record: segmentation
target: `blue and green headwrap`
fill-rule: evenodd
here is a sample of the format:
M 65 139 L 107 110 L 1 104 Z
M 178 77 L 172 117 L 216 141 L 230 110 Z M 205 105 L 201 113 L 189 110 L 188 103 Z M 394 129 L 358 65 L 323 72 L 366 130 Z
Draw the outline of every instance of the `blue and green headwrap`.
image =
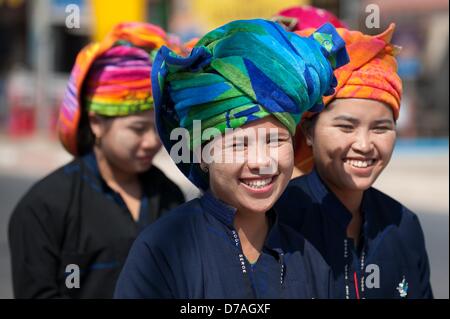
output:
M 305 111 L 320 111 L 323 107 L 322 96 L 332 94 L 337 83 L 332 70 L 348 63 L 348 57 L 343 40 L 331 24 L 325 24 L 309 37 L 305 38 L 286 31 L 276 23 L 260 19 L 234 21 L 210 32 L 200 39 L 188 57 L 180 57 L 163 45 L 155 57 L 152 72 L 152 86 L 158 132 L 165 147 L 169 151 L 177 141 L 170 140 L 170 132 L 179 126 L 190 131 L 190 149 L 194 149 L 201 144 L 201 140 L 193 138 L 193 120 L 201 120 L 201 131 L 214 126 L 223 134 L 227 128 L 238 128 L 252 121 L 273 115 L 294 135 L 296 127 Z M 204 189 L 208 187 L 207 183 L 203 183 L 198 167 L 189 163 L 177 163 L 179 169 L 197 186 Z

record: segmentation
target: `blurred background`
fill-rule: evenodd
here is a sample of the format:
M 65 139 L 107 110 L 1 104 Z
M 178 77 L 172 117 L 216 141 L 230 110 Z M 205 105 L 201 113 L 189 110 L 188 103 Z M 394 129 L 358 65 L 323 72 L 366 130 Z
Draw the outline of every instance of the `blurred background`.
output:
M 114 24 L 124 21 L 147 21 L 157 25 L 187 41 L 231 20 L 250 18 L 269 18 L 285 7 L 297 5 L 311 5 L 332 11 L 351 28 L 372 34 L 380 33 L 393 21 L 397 26 L 393 43 L 403 47 L 398 57 L 399 73 L 403 80 L 404 91 L 398 128 L 399 137 L 391 164 L 378 180 L 375 186 L 398 200 L 417 213 L 423 227 L 430 259 L 432 284 L 436 298 L 449 298 L 449 161 L 448 144 L 449 120 L 449 2 L 445 0 L 369 0 L 214 0 L 37 0 L 0 0 L 0 298 L 12 298 L 11 275 L 7 237 L 7 227 L 10 214 L 18 201 L 33 183 L 70 159 L 59 143 L 55 132 L 58 109 L 77 52 L 90 41 L 102 38 Z M 177 170 L 162 150 L 154 162 L 182 188 L 189 200 L 199 193 Z

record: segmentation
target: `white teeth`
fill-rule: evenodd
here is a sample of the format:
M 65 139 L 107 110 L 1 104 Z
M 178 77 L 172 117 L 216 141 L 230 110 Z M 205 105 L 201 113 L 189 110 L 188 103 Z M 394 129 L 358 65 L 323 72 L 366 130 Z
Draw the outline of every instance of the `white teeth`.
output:
M 272 178 L 266 178 L 268 179 L 255 180 L 247 181 L 243 181 L 246 185 L 252 188 L 258 189 L 262 188 L 266 186 L 272 182 Z
M 361 168 L 365 168 L 374 164 L 375 160 L 359 161 L 361 160 L 352 160 L 346 159 L 345 162 L 355 167 Z

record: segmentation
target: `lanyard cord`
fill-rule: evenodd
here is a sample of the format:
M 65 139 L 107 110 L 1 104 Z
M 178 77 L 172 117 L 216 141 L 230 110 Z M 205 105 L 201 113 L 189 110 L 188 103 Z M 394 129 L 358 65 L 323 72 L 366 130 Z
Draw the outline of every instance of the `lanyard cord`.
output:
M 361 278 L 360 283 L 358 283 L 358 278 L 356 270 L 353 274 L 353 279 L 354 283 L 356 299 L 361 299 L 361 297 L 364 299 L 363 295 L 364 291 L 365 278 L 364 274 L 365 262 L 365 250 L 363 245 L 360 262 L 361 268 Z M 348 259 L 349 259 L 348 240 L 346 237 L 344 240 L 344 256 L 345 264 L 344 269 L 345 291 L 345 298 L 350 300 L 349 279 L 349 269 L 350 267 Z M 361 293 L 360 295 L 359 284 L 361 288 Z
M 244 279 L 246 283 L 251 289 L 253 295 L 252 297 L 256 299 L 257 297 L 256 291 L 249 274 L 248 271 L 246 263 L 246 259 L 243 253 L 243 251 L 240 242 L 239 236 L 238 236 L 236 231 L 232 229 L 231 233 L 232 233 L 233 240 L 235 247 L 239 250 L 238 254 L 241 271 L 243 275 Z

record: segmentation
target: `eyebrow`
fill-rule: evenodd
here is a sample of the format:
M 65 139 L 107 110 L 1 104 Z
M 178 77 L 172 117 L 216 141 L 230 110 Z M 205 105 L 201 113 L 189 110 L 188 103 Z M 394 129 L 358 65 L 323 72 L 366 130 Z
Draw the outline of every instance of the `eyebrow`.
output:
M 129 125 L 149 125 L 154 123 L 154 121 L 150 120 L 136 120 L 131 122 L 130 121 Z
M 390 119 L 382 119 L 374 121 L 375 126 L 376 125 L 383 124 L 394 124 L 394 121 Z
M 333 120 L 342 120 L 350 122 L 356 124 L 358 124 L 360 121 L 356 118 L 350 116 L 344 115 L 343 115 L 333 118 Z M 393 120 L 386 118 L 385 119 L 381 119 L 373 121 L 374 126 L 375 125 L 386 124 L 394 124 Z
M 347 121 L 353 123 L 359 123 L 360 121 L 356 118 L 349 116 L 343 115 L 339 115 L 341 116 L 338 116 L 332 119 L 335 120 L 342 120 Z
M 280 138 L 287 138 L 291 135 L 289 134 L 291 133 L 287 132 L 281 130 L 278 130 L 276 133 L 274 132 L 271 134 L 270 130 L 266 135 L 267 138 L 271 138 L 273 136 L 277 136 L 278 138 L 282 137 Z

